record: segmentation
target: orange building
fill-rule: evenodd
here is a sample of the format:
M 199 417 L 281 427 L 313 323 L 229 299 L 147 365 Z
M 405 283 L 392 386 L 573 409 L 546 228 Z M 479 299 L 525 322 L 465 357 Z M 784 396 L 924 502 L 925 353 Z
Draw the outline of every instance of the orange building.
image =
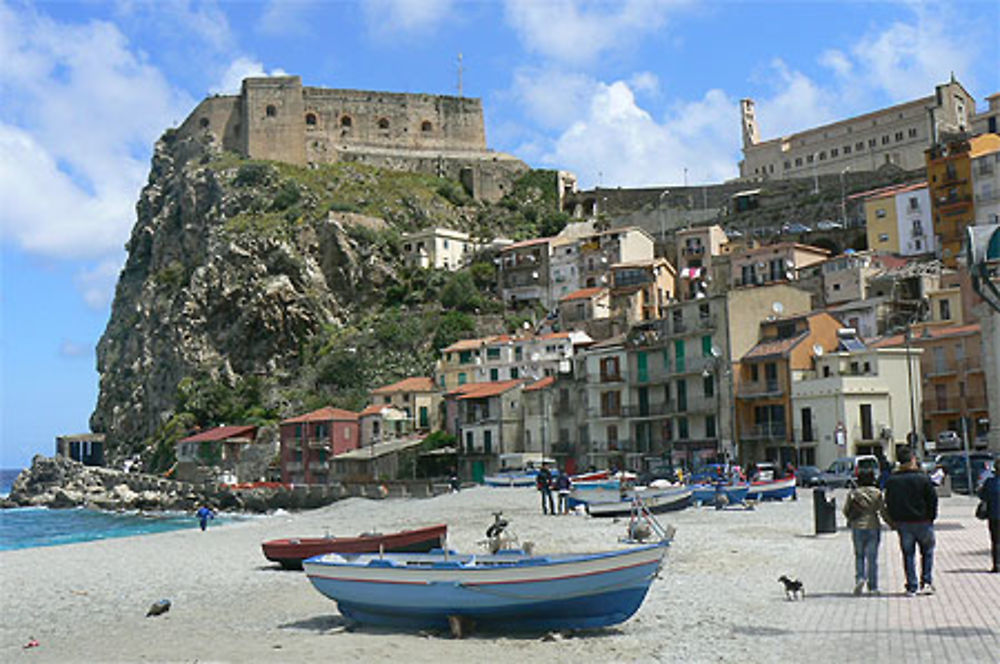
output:
M 741 358 L 739 367 L 735 374 L 735 408 L 740 462 L 745 464 L 767 460 L 778 462 L 783 465 L 791 461 L 797 465 L 811 465 L 815 463 L 813 448 L 803 449 L 803 458 L 796 460 L 793 436 L 791 394 L 796 374 L 812 369 L 813 357 L 818 353 L 835 350 L 838 346 L 838 331 L 843 325 L 826 311 L 800 315 L 762 322 L 760 328 L 760 341 Z

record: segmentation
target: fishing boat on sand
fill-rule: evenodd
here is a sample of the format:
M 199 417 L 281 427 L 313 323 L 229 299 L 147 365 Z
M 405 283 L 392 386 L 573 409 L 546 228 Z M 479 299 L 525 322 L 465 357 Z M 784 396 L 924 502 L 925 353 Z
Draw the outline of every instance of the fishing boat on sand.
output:
M 699 504 L 714 504 L 718 506 L 720 503 L 729 504 L 744 504 L 751 486 L 743 482 L 730 484 L 726 483 L 704 483 L 691 485 L 692 491 L 692 500 Z
M 502 549 L 483 554 L 461 554 L 444 550 L 420 554 L 367 554 L 354 557 L 332 554 L 307 559 L 304 564 L 307 577 L 321 594 L 337 602 L 339 610 L 346 618 L 361 623 L 410 629 L 447 628 L 460 637 L 463 624 L 474 624 L 476 628 L 512 631 L 535 631 L 594 628 L 622 623 L 637 611 L 661 566 L 673 533 L 657 528 L 658 542 L 598 553 L 569 553 L 537 555 L 528 548 Z M 500 537 L 491 526 L 490 537 Z
M 405 530 L 389 534 L 373 533 L 364 533 L 356 537 L 337 537 L 331 536 L 308 538 L 288 538 L 271 540 L 262 543 L 262 549 L 265 557 L 270 561 L 279 563 L 284 569 L 303 569 L 303 560 L 314 556 L 331 553 L 352 554 L 387 552 L 426 552 L 444 546 L 447 535 L 447 524 L 440 524 L 419 529 Z
M 633 504 L 637 499 L 645 509 L 652 513 L 661 513 L 683 509 L 690 505 L 693 491 L 690 487 L 681 486 L 661 489 L 651 487 L 638 489 L 631 491 L 615 500 L 611 500 L 600 502 L 590 502 L 586 504 L 587 511 L 593 517 L 617 517 L 628 516 L 634 509 Z
M 752 482 L 746 497 L 751 500 L 765 501 L 768 500 L 780 500 L 796 496 L 796 478 L 792 476 L 769 481 Z
M 556 464 L 555 460 L 536 453 L 510 453 L 500 455 L 501 468 L 497 473 L 484 477 L 483 481 L 487 486 L 498 487 L 524 487 L 535 486 L 537 476 L 542 464 Z

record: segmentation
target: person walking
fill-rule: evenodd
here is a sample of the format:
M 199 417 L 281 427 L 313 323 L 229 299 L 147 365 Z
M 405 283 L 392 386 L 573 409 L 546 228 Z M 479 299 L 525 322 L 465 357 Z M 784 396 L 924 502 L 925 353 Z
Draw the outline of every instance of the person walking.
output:
M 555 514 L 552 492 L 552 475 L 546 463 L 543 463 L 541 468 L 536 477 L 536 486 L 541 495 L 541 499 L 543 514 Z
M 995 460 L 992 475 L 986 479 L 977 493 L 980 499 L 986 503 L 987 509 L 987 520 L 991 543 L 992 566 L 991 573 L 1000 573 L 1000 459 Z
M 572 483 L 568 474 L 563 469 L 558 473 L 555 484 L 558 495 L 558 513 L 563 514 L 568 512 L 567 504 L 570 491 L 572 487 Z
M 874 470 L 865 469 L 859 474 L 857 487 L 849 492 L 842 510 L 852 531 L 852 538 L 855 556 L 855 577 L 854 594 L 859 596 L 867 583 L 869 593 L 878 594 L 878 554 L 881 537 L 881 518 L 887 514 L 882 494 L 877 485 L 878 481 Z
M 933 583 L 933 563 L 935 543 L 934 521 L 937 517 L 938 505 L 937 493 L 929 478 L 920 468 L 917 459 L 909 447 L 901 447 L 897 454 L 899 468 L 887 479 L 884 498 L 891 526 L 897 529 L 906 577 L 906 596 L 914 596 L 918 590 L 918 580 L 915 563 L 916 547 L 920 548 L 921 568 L 919 580 L 919 591 L 925 594 L 933 594 L 935 590 Z
M 204 504 L 197 510 L 196 515 L 199 520 L 200 529 L 205 532 L 209 519 L 214 519 L 215 514 L 213 510 Z

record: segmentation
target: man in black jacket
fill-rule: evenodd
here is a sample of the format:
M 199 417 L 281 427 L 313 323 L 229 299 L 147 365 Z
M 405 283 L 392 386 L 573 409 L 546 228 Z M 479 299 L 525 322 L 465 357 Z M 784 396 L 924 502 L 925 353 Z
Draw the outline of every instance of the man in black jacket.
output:
M 937 516 L 938 502 L 936 491 L 928 476 L 919 467 L 918 462 L 911 449 L 907 447 L 900 449 L 897 454 L 899 469 L 888 478 L 885 488 L 885 504 L 893 526 L 898 532 L 906 576 L 906 596 L 916 595 L 918 588 L 915 561 L 916 548 L 919 544 L 921 558 L 920 592 L 933 595 L 933 558 L 935 543 L 935 536 L 933 523 Z

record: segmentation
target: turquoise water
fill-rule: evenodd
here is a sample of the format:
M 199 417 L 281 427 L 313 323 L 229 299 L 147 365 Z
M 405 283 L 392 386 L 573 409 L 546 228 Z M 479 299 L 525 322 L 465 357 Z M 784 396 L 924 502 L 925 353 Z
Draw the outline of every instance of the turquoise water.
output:
M 35 507 L 0 510 L 0 550 L 31 548 L 138 535 L 177 530 L 197 528 L 199 523 L 193 514 L 177 513 L 159 513 L 151 514 L 134 512 L 116 513 L 85 509 L 52 509 Z M 0 471 L 0 495 L 7 495 L 19 471 L 4 469 Z M 233 519 L 229 516 L 218 516 L 210 524 L 210 529 Z

